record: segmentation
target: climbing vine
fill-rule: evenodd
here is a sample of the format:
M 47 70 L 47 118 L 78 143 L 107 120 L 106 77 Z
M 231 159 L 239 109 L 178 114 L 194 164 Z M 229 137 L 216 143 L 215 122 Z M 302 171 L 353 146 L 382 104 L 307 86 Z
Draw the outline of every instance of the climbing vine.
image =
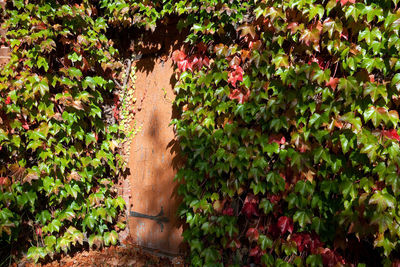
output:
M 8 29 L 6 43 L 11 47 L 11 60 L 1 72 L 0 85 L 0 149 L 0 237 L 1 253 L 10 257 L 18 251 L 27 251 L 27 258 L 36 261 L 50 257 L 56 253 L 67 252 L 74 246 L 81 246 L 85 243 L 98 247 L 117 243 L 117 230 L 125 228 L 124 219 L 120 214 L 126 204 L 113 187 L 125 167 L 117 142 L 121 135 L 113 116 L 112 108 L 115 104 L 113 76 L 123 67 L 118 60 L 118 53 L 106 35 L 107 25 L 96 4 L 90 1 L 72 3 L 68 1 L 11 1 L 6 6 L 7 15 L 4 26 Z
M 379 263 L 388 266 L 399 263 L 399 169 L 398 98 L 400 86 L 399 33 L 400 12 L 396 1 L 328 0 L 324 1 L 308 0 L 265 1 L 212 1 L 192 2 L 185 7 L 192 11 L 180 24 L 190 27 L 191 31 L 187 38 L 188 48 L 174 52 L 173 57 L 180 77 L 175 89 L 177 94 L 175 104 L 180 108 L 181 117 L 173 120 L 186 162 L 186 167 L 179 171 L 177 178 L 182 184 L 180 191 L 184 199 L 180 215 L 189 225 L 183 236 L 190 246 L 190 261 L 192 266 L 252 266 L 256 265 L 277 266 L 328 266 Z
M 178 28 L 187 32 L 185 46 L 171 55 L 176 65 L 175 104 L 181 114 L 173 122 L 186 164 L 177 174 L 183 201 L 179 214 L 188 225 L 183 235 L 190 248 L 189 259 L 191 266 L 304 266 L 368 264 L 375 261 L 387 266 L 399 263 L 399 153 L 398 116 L 400 81 L 399 40 L 400 14 L 397 0 L 291 0 L 277 1 L 263 0 L 243 1 L 231 0 L 179 1 L 171 0 L 149 1 L 118 0 L 84 1 L 15 1 L 8 2 L 5 24 L 8 29 L 6 42 L 12 49 L 11 60 L 1 72 L 0 91 L 0 174 L 0 243 L 10 251 L 21 240 L 25 240 L 28 257 L 36 261 L 87 242 L 92 246 L 116 244 L 118 230 L 125 226 L 120 215 L 125 203 L 114 191 L 113 185 L 124 170 L 124 161 L 118 144 L 131 129 L 132 111 L 126 108 L 134 99 L 132 81 L 129 85 L 130 66 L 121 58 L 110 36 L 123 28 L 153 30 L 161 23 L 166 24 L 173 18 L 179 18 Z

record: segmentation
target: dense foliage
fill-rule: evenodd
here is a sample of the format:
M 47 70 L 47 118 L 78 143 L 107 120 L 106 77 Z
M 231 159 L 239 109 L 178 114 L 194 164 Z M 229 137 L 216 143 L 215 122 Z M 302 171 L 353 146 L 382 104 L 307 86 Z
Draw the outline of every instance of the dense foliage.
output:
M 184 51 L 176 51 L 173 56 L 181 75 L 176 88 L 176 103 L 181 109 L 181 118 L 174 121 L 183 152 L 187 160 L 186 168 L 179 172 L 178 177 L 183 183 L 180 189 L 184 202 L 181 214 L 190 227 L 183 234 L 191 249 L 191 265 L 196 266 L 208 266 L 264 264 L 270 266 L 358 264 L 389 265 L 399 259 L 399 206 L 397 202 L 400 193 L 398 115 L 400 83 L 399 39 L 400 13 L 396 1 L 329 0 L 323 1 L 305 0 L 265 1 L 210 1 L 192 2 L 187 9 L 195 11 L 188 15 L 183 25 L 191 25 L 191 34 L 187 37 L 190 47 Z
M 119 125 L 105 122 L 107 101 L 113 101 L 115 88 L 111 77 L 122 64 L 114 60 L 117 52 L 105 34 L 107 27 L 105 19 L 98 15 L 98 10 L 89 0 L 74 4 L 69 1 L 20 1 L 8 3 L 5 25 L 8 29 L 6 42 L 11 48 L 11 60 L 1 72 L 0 92 L 0 243 L 2 256 L 9 255 L 17 250 L 28 251 L 28 258 L 35 260 L 63 251 L 67 252 L 73 246 L 87 242 L 92 246 L 116 244 L 118 236 L 116 230 L 124 227 L 123 218 L 118 216 L 125 205 L 124 200 L 117 196 L 113 186 L 124 167 L 124 162 L 118 152 Z
M 172 16 L 180 16 L 179 29 L 189 29 L 186 49 L 173 52 L 179 78 L 175 87 L 180 117 L 173 120 L 186 162 L 185 168 L 179 171 L 177 178 L 182 184 L 178 192 L 184 197 L 180 214 L 189 225 L 183 236 L 190 246 L 190 264 L 194 266 L 252 265 L 282 266 L 363 264 L 389 265 L 399 261 L 400 216 L 397 199 L 400 195 L 398 114 L 400 83 L 399 39 L 400 13 L 397 0 L 287 0 L 281 1 L 259 0 L 246 1 L 228 0 L 182 1 L 171 0 L 149 1 L 117 0 L 85 1 L 30 1 L 14 0 L 8 7 L 8 41 L 12 48 L 12 60 L 2 72 L 0 87 L 1 118 L 0 127 L 0 160 L 3 167 L 0 182 L 0 231 L 2 243 L 15 244 L 22 236 L 30 238 L 29 258 L 36 259 L 87 241 L 96 245 L 116 243 L 118 214 L 124 205 L 111 188 L 123 164 L 116 151 L 118 133 L 116 125 L 105 123 L 104 105 L 115 90 L 112 80 L 119 72 L 118 54 L 106 33 L 131 26 L 152 30 Z

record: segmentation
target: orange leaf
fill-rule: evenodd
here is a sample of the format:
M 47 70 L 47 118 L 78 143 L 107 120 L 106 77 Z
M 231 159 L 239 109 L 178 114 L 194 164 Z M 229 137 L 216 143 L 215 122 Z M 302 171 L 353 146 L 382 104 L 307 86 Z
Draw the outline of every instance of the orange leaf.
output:
M 326 86 L 328 86 L 332 88 L 334 90 L 335 90 L 339 81 L 339 78 L 333 78 L 331 76 L 329 82 L 326 83 Z

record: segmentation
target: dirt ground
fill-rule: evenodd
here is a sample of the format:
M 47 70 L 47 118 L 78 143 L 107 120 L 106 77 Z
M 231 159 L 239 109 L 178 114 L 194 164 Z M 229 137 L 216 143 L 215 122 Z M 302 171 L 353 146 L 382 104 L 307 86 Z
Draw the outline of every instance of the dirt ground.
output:
M 35 264 L 24 261 L 11 265 L 14 267 L 34 267 L 32 266 L 51 267 L 88 266 L 103 267 L 114 266 L 123 267 L 127 266 L 142 267 L 161 267 L 172 266 L 176 267 L 181 266 L 185 266 L 183 258 L 179 257 L 166 257 L 158 256 L 133 245 L 128 245 L 124 247 L 118 246 L 107 247 L 100 250 L 92 250 L 75 253 L 73 256 L 68 255 L 64 256 L 57 260 L 44 264 Z

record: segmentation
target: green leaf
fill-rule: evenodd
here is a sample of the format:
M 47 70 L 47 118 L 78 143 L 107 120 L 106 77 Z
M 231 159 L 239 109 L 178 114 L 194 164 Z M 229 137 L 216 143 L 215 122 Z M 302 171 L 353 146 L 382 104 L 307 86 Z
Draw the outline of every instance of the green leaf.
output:
M 89 229 L 93 230 L 95 225 L 96 225 L 97 221 L 97 218 L 90 213 L 86 215 L 83 221 L 83 225 L 85 229 L 86 226 L 90 228 Z
M 95 134 L 93 133 L 86 133 L 85 138 L 85 142 L 86 146 L 87 146 L 92 143 L 96 143 L 96 141 Z
M 309 213 L 305 211 L 296 211 L 296 212 L 293 217 L 293 221 L 296 222 L 298 222 L 301 228 L 304 228 L 306 224 L 311 224 L 311 219 Z
M 381 96 L 382 96 L 387 104 L 388 100 L 387 96 L 388 96 L 386 87 L 383 85 L 378 85 L 374 83 L 367 83 L 367 85 L 365 88 L 364 92 L 364 96 L 369 95 L 371 96 L 371 99 L 373 103 Z
M 102 245 L 104 241 L 103 236 L 99 235 L 92 234 L 88 239 L 89 245 L 89 246 L 93 248 L 93 246 L 97 246 L 95 247 L 100 248 Z
M 51 215 L 49 211 L 47 210 L 45 210 L 40 213 L 36 215 L 36 221 L 42 223 L 40 224 L 45 224 L 46 222 L 51 220 Z
M 39 68 L 43 68 L 46 72 L 48 71 L 49 67 L 48 63 L 46 59 L 40 56 L 38 58 L 37 65 Z
M 349 150 L 351 146 L 351 143 L 344 134 L 341 134 L 340 137 L 341 144 L 343 153 L 346 154 Z
M 391 83 L 392 86 L 395 86 L 399 84 L 400 82 L 400 73 L 396 73 L 393 77 Z
M 321 255 L 309 255 L 306 260 L 306 262 L 307 266 L 314 267 L 322 267 L 323 265 L 323 263 Z
M 273 206 L 272 204 L 268 199 L 264 198 L 260 201 L 259 208 L 263 210 L 266 215 L 270 212 L 273 211 Z
M 369 202 L 369 204 L 377 205 L 379 210 L 381 210 L 382 211 L 387 209 L 388 208 L 394 209 L 396 204 L 396 198 L 391 195 L 384 190 L 380 191 L 376 191 L 370 199 Z
M 68 72 L 70 77 L 72 78 L 76 78 L 76 79 L 80 80 L 82 76 L 82 74 L 81 70 L 80 70 L 76 68 L 72 67 L 70 68 L 69 68 Z
M 38 92 L 43 96 L 47 93 L 49 92 L 49 87 L 46 80 L 43 80 L 37 83 L 33 86 L 33 92 L 36 94 Z
M 376 239 L 375 238 L 374 245 L 376 247 L 382 247 L 384 250 L 384 255 L 388 258 L 391 252 L 396 246 L 396 244 L 392 242 L 386 237 L 381 233 L 381 235 L 380 233 Z
M 250 90 L 251 80 L 250 76 L 246 75 L 244 75 L 243 78 L 243 83 L 248 90 L 249 88 Z
M 62 224 L 58 219 L 54 219 L 47 227 L 49 233 L 58 232 L 60 231 L 60 226 L 61 228 Z M 44 229 L 43 232 L 45 232 Z
M 259 235 L 258 242 L 258 243 L 263 251 L 264 250 L 265 250 L 269 248 L 272 248 L 273 244 L 273 241 L 266 236 L 264 235 Z
M 28 249 L 27 258 L 31 260 L 32 260 L 36 263 L 41 257 L 42 259 L 44 258 L 48 255 L 47 254 L 44 248 L 40 247 L 31 247 Z
M 57 240 L 55 236 L 51 235 L 52 236 L 46 236 L 44 240 L 45 244 L 48 248 L 52 248 L 56 243 Z

